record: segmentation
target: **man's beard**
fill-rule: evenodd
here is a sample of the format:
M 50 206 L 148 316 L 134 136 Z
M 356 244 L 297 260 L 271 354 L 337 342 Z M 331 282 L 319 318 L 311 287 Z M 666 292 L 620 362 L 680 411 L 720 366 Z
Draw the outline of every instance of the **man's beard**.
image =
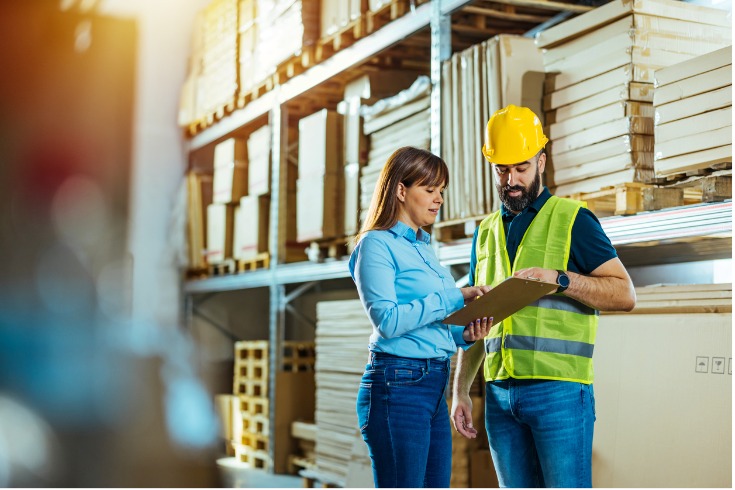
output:
M 516 213 L 523 211 L 528 206 L 535 201 L 538 196 L 541 183 L 541 175 L 537 167 L 535 178 L 528 188 L 519 185 L 513 186 L 502 186 L 496 183 L 496 187 L 502 203 L 510 211 Z M 513 197 L 509 196 L 510 191 L 521 190 L 521 195 L 517 197 Z

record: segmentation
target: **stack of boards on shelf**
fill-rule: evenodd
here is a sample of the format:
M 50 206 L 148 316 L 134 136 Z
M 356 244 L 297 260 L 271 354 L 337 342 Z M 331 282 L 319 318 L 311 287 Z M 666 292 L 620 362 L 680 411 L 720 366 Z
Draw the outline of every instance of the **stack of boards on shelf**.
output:
M 545 69 L 549 74 L 545 83 L 544 111 L 551 144 L 549 153 L 556 195 L 566 196 L 599 190 L 604 187 L 633 182 L 650 182 L 654 176 L 654 71 L 729 46 L 732 40 L 731 23 L 722 10 L 671 0 L 641 0 L 633 1 L 614 0 L 608 4 L 540 33 L 536 41 L 543 54 Z
M 370 106 L 360 107 L 364 122 L 363 130 L 369 139 L 369 149 L 367 163 L 360 171 L 360 223 L 364 222 L 380 173 L 391 154 L 400 147 L 412 146 L 424 149 L 430 149 L 430 93 L 431 85 L 428 77 L 419 77 L 413 85 L 394 96 L 381 100 Z
M 713 52 L 654 72 L 656 85 L 653 100 L 655 115 L 654 165 L 657 177 L 669 177 L 718 166 L 722 168 L 732 169 L 732 46 Z
M 485 128 L 490 115 L 509 104 L 526 106 L 540 114 L 541 93 L 544 76 L 544 68 L 540 51 L 536 48 L 533 39 L 510 35 L 499 35 L 455 55 L 442 66 L 442 152 L 450 171 L 449 182 L 442 211 L 442 221 L 460 220 L 483 216 L 500 207 L 490 167 L 483 157 L 481 149 L 485 136 Z
M 368 353 L 368 340 L 372 332 L 372 327 L 359 300 L 325 301 L 317 304 L 316 354 L 316 410 L 315 419 L 317 427 L 316 448 L 316 470 L 312 476 L 323 482 L 347 487 L 373 487 L 373 480 L 367 449 L 359 431 L 356 412 L 356 400 L 359 384 L 366 365 Z

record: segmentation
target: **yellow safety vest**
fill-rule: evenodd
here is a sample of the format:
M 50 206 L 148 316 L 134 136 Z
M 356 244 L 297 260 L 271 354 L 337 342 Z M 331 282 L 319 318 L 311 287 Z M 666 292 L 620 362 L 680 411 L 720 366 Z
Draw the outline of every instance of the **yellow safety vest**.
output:
M 599 312 L 561 293 L 546 296 L 492 327 L 485 341 L 486 355 L 484 373 L 486 381 L 502 380 L 510 377 L 520 379 L 546 379 L 572 381 L 588 384 L 593 382 L 593 368 L 592 357 L 597 329 Z M 571 231 L 579 209 L 587 206 L 583 202 L 552 196 L 543 206 L 527 230 L 518 248 L 512 269 L 508 257 L 504 227 L 500 211 L 491 214 L 480 224 L 476 244 L 475 284 L 494 286 L 511 276 L 514 271 L 532 267 L 566 271 L 571 247 Z

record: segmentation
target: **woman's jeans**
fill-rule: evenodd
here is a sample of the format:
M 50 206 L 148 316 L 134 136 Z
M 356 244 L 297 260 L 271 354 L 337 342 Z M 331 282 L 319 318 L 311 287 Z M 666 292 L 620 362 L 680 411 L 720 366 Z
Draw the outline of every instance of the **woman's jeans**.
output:
M 452 451 L 450 425 L 445 394 L 450 369 L 449 360 L 415 359 L 405 358 L 372 352 L 360 385 L 357 400 L 357 413 L 360 430 L 369 450 L 376 487 L 449 487 L 450 480 Z
M 561 381 L 511 379 L 486 383 L 485 421 L 493 460 L 501 487 L 592 487 L 591 465 L 593 431 L 595 418 L 594 393 L 592 385 Z

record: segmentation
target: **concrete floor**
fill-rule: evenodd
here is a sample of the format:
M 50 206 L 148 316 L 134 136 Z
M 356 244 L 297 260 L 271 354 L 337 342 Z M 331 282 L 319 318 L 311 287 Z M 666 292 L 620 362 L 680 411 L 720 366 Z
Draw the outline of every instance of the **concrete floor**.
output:
M 260 469 L 253 469 L 247 464 L 239 462 L 235 457 L 225 457 L 217 460 L 217 465 L 220 471 L 222 479 L 222 486 L 225 488 L 302 488 L 303 482 L 301 477 L 290 475 L 280 475 L 272 474 Z

